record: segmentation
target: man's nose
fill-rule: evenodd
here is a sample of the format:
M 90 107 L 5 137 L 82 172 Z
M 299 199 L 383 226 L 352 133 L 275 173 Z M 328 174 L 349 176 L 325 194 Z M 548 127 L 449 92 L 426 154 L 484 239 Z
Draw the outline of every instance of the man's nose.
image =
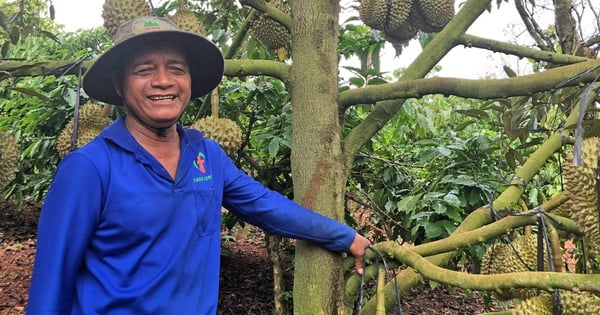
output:
M 172 82 L 170 74 L 168 70 L 164 68 L 160 67 L 162 68 L 157 69 L 153 76 L 152 81 L 153 85 L 161 86 L 170 85 Z

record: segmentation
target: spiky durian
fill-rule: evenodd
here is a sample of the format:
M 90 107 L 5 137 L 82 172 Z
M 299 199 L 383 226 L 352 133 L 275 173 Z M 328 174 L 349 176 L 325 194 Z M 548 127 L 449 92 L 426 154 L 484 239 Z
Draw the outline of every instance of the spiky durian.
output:
M 132 19 L 142 16 L 148 16 L 153 15 L 152 9 L 146 1 L 142 0 L 105 0 L 102 13 L 103 25 L 112 38 L 116 33 L 119 26 L 124 23 Z
M 596 314 L 600 314 L 600 298 L 593 294 L 589 292 L 581 291 L 583 292 L 560 290 L 561 300 L 564 315 L 577 315 Z
M 532 297 L 524 300 L 520 303 L 513 309 L 512 314 L 517 315 L 553 315 L 552 296 L 548 294 L 543 294 L 538 296 Z
M 568 315 L 577 315 L 600 314 L 600 299 L 593 294 L 588 292 L 580 292 L 565 290 L 560 290 L 559 293 L 562 310 L 561 314 Z M 512 313 L 516 315 L 537 315 L 543 314 L 553 315 L 553 295 L 548 292 L 544 292 L 537 296 L 525 300 L 513 308 Z
M 597 162 L 598 160 L 598 151 L 600 144 L 600 138 L 596 137 L 583 139 L 581 149 L 581 165 L 577 166 L 573 164 L 573 152 L 569 153 L 564 166 L 564 175 L 567 194 L 569 198 L 570 211 L 566 212 L 565 216 L 575 221 L 582 231 L 589 239 L 591 243 L 592 250 L 596 251 L 600 250 L 600 217 L 597 210 L 596 181 L 596 174 L 598 170 Z
M 73 149 L 71 141 L 73 133 L 73 129 L 75 125 L 75 116 L 64 126 L 56 142 L 56 148 L 61 158 L 74 149 L 79 148 L 89 142 L 94 138 L 107 126 L 113 121 L 110 118 L 103 116 L 103 106 L 91 103 L 88 103 L 81 106 L 79 110 L 79 114 L 77 122 L 77 137 L 75 142 L 75 146 Z
M 234 121 L 224 118 L 220 118 L 212 116 L 209 116 L 198 120 L 192 124 L 192 128 L 196 129 L 202 132 L 206 138 L 217 141 L 229 156 L 234 156 L 240 149 L 242 142 L 242 133 L 240 128 Z
M 0 131 L 0 189 L 4 188 L 13 178 L 15 173 L 15 170 L 18 164 L 19 154 L 19 147 L 14 137 L 9 133 L 4 131 Z
M 418 10 L 418 19 L 414 20 L 419 24 L 419 28 L 424 31 L 427 32 L 439 31 L 453 18 L 455 13 L 454 4 L 454 0 L 415 0 L 415 6 Z
M 488 248 L 482 259 L 481 270 L 481 274 L 496 274 L 533 271 L 537 269 L 537 234 L 528 234 L 516 238 L 510 243 L 496 243 Z M 497 291 L 496 294 L 499 299 L 508 300 L 516 297 L 521 298 L 526 298 L 534 296 L 538 294 L 537 289 L 510 289 Z M 548 270 L 548 260 L 545 254 L 544 255 L 544 265 Z M 544 253 L 546 253 L 544 245 Z
M 413 6 L 413 0 L 394 0 L 390 1 L 386 0 L 361 0 L 359 8 L 359 15 L 362 21 L 367 25 L 373 28 L 386 32 L 398 33 L 410 26 L 407 22 Z
M 251 34 L 268 49 L 273 50 L 288 46 L 291 39 L 291 34 L 287 28 L 278 22 L 262 14 L 261 14 L 252 23 L 250 29 Z M 269 3 L 284 13 L 289 13 L 289 10 L 281 0 L 271 0 Z
M 359 7 L 359 16 L 364 23 L 374 29 L 382 31 L 386 40 L 392 43 L 402 43 L 411 39 L 417 35 L 418 28 L 410 22 L 410 16 L 414 10 L 413 0 L 394 0 L 390 1 L 384 0 L 361 0 Z
M 202 36 L 206 36 L 206 31 L 204 26 L 198 19 L 195 13 L 190 10 L 186 9 L 180 9 L 169 18 L 177 25 L 179 29 L 197 34 Z

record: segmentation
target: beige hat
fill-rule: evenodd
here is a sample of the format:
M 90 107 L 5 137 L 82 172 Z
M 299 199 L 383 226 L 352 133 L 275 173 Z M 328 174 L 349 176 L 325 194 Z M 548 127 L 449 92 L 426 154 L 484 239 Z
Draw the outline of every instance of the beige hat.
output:
M 192 78 L 191 87 L 191 97 L 195 98 L 206 94 L 216 87 L 221 81 L 224 69 L 224 60 L 219 48 L 208 39 L 196 34 L 179 30 L 175 24 L 167 18 L 152 16 L 143 16 L 120 25 L 115 35 L 113 47 L 102 54 L 86 72 L 83 79 L 83 89 L 91 97 L 96 100 L 115 105 L 123 105 L 123 101 L 114 88 L 112 81 L 112 75 L 116 67 L 139 47 L 142 43 L 152 40 L 163 40 L 175 42 L 183 48 L 187 57 Z

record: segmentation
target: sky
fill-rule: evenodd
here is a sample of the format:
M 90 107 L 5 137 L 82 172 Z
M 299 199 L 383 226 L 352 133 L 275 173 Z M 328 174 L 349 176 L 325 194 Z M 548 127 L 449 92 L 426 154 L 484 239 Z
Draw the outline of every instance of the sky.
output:
M 492 75 L 503 77 L 502 67 L 503 63 L 509 63 L 520 75 L 527 72 L 526 67 L 519 66 L 518 59 L 501 54 L 495 54 L 475 48 L 466 48 L 457 45 L 439 64 L 443 69 L 435 75 L 439 76 L 475 79 Z M 74 31 L 78 29 L 86 29 L 101 26 L 103 22 L 101 15 L 104 0 L 53 0 L 56 14 L 55 22 L 65 25 L 66 31 Z M 513 40 L 515 32 L 511 26 L 515 21 L 511 22 L 510 17 L 517 17 L 513 3 L 503 3 L 499 10 L 495 7 L 491 12 L 484 12 L 468 31 L 469 34 L 499 40 Z M 399 57 L 395 57 L 394 49 L 390 45 L 386 46 L 381 57 L 382 70 L 390 73 L 399 68 L 408 66 L 420 52 L 421 48 L 416 41 L 412 41 Z M 341 64 L 356 66 L 358 60 L 350 60 Z M 153 0 L 155 6 L 159 5 L 164 1 L 158 0 Z M 462 1 L 456 1 L 457 6 Z

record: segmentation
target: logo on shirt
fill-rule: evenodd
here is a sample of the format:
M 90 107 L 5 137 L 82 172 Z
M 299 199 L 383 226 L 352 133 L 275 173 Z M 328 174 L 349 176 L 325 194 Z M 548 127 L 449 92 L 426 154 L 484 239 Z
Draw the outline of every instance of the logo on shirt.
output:
M 208 174 L 207 176 L 206 173 L 207 173 L 206 166 L 206 162 L 205 155 L 201 152 L 199 152 L 195 159 L 193 163 L 194 167 L 199 170 L 199 172 L 204 175 L 202 176 L 194 177 L 194 182 L 203 182 L 208 181 L 212 179 L 212 175 Z

